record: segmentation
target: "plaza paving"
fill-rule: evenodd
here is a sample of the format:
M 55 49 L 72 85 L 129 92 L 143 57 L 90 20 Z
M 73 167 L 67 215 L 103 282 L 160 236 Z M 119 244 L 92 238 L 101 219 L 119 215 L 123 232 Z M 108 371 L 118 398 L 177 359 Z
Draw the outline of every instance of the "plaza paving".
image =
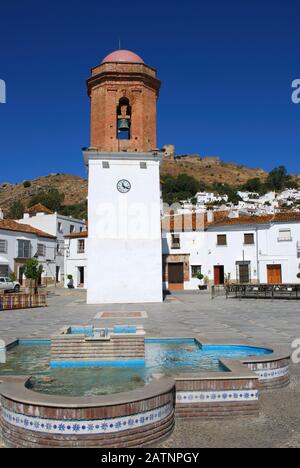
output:
M 243 340 L 258 344 L 262 343 L 290 347 L 293 340 L 300 337 L 300 301 L 243 300 L 227 299 L 220 297 L 212 301 L 208 293 L 183 293 L 171 296 L 162 304 L 89 306 L 85 304 L 85 291 L 52 289 L 48 298 L 49 307 L 42 309 L 0 312 L 0 338 L 22 338 L 47 337 L 64 325 L 94 325 L 104 327 L 116 324 L 143 324 L 148 336 L 167 337 L 190 336 L 197 334 L 204 335 L 211 339 L 219 339 L 236 341 Z M 272 447 L 291 446 L 300 447 L 300 365 L 292 365 L 291 370 L 292 383 L 289 388 L 263 393 L 261 401 L 261 414 L 259 418 L 217 422 L 193 421 L 177 421 L 173 435 L 160 446 L 165 447 L 213 447 L 217 446 L 240 447 Z M 136 319 L 129 318 L 107 319 L 97 318 L 105 311 L 144 311 L 146 316 Z

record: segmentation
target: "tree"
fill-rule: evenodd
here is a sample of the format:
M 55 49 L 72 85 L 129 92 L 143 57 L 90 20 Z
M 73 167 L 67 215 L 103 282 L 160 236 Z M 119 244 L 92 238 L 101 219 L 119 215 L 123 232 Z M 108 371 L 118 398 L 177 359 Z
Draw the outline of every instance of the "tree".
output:
M 162 186 L 163 198 L 164 202 L 170 205 L 179 202 L 183 200 L 194 198 L 196 193 L 201 190 L 205 190 L 205 184 L 198 181 L 193 177 L 184 173 L 175 177 L 168 175 L 162 178 Z
M 63 206 L 59 213 L 66 216 L 71 216 L 74 218 L 87 220 L 88 214 L 87 201 L 86 201 L 73 205 Z
M 40 203 L 46 207 L 47 208 L 53 211 L 58 211 L 61 209 L 64 198 L 64 194 L 60 193 L 57 189 L 50 189 L 47 191 L 42 191 L 40 192 L 36 195 L 32 197 L 30 201 L 28 206 L 31 207 L 35 205 Z
M 275 168 L 270 172 L 266 183 L 269 189 L 274 190 L 279 192 L 287 188 L 291 188 L 290 187 L 291 184 L 295 185 L 295 183 L 292 179 L 290 175 L 289 175 L 285 166 L 280 166 Z
M 43 268 L 41 264 L 39 264 L 38 260 L 34 258 L 30 259 L 28 259 L 24 266 L 24 274 L 26 278 L 30 280 L 30 287 L 32 292 L 32 284 L 34 280 L 34 292 L 37 293 L 38 287 L 38 281 L 43 271 Z
M 264 185 L 262 181 L 258 178 L 251 178 L 253 179 L 249 179 L 243 186 L 242 189 L 246 191 L 253 192 L 257 193 L 262 194 L 264 190 Z
M 16 201 L 14 202 L 13 202 L 8 213 L 8 218 L 13 219 L 22 219 L 25 211 L 25 208 L 21 201 Z

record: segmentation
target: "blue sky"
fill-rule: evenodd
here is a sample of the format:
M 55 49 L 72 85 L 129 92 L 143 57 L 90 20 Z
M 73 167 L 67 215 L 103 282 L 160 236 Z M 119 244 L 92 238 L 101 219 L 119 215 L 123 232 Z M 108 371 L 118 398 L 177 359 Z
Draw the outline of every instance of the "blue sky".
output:
M 126 0 L 110 2 L 92 0 L 82 0 L 42 2 L 35 0 L 1 0 L 0 7 L 1 24 L 0 33 L 0 78 L 7 82 L 7 104 L 0 106 L 0 182 L 16 182 L 52 173 L 69 173 L 85 175 L 80 148 L 89 145 L 89 99 L 86 93 L 85 80 L 89 77 L 90 68 L 98 64 L 106 54 L 118 48 L 119 37 L 123 47 L 139 53 L 149 65 L 156 67 L 163 83 L 158 106 L 158 144 L 174 143 L 179 153 L 195 153 L 218 156 L 225 160 L 270 169 L 279 164 L 285 164 L 290 172 L 300 172 L 300 106 L 291 102 L 291 82 L 300 76 L 299 52 L 300 48 L 299 19 L 300 5 L 298 0 L 275 1 L 257 0 L 221 0 L 176 2 L 167 0 L 146 2 Z

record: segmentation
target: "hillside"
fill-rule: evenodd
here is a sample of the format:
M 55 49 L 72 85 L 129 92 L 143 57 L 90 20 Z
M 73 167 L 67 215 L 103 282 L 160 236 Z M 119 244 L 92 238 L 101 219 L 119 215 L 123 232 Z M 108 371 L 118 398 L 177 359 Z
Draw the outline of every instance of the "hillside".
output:
M 205 183 L 210 184 L 217 182 L 227 183 L 230 185 L 239 185 L 245 183 L 248 179 L 259 177 L 263 182 L 267 177 L 268 173 L 260 169 L 255 169 L 231 163 L 226 163 L 217 158 L 210 157 L 201 159 L 197 157 L 188 156 L 172 160 L 164 160 L 162 168 L 162 175 L 169 174 L 173 176 L 177 176 L 181 173 L 185 173 Z
M 162 176 L 169 174 L 173 176 L 183 173 L 190 175 L 200 181 L 210 184 L 217 182 L 227 183 L 231 185 L 237 185 L 245 183 L 249 179 L 257 177 L 263 181 L 267 178 L 268 173 L 260 169 L 254 169 L 236 164 L 223 162 L 217 158 L 202 158 L 190 156 L 179 158 L 175 160 L 171 159 L 164 159 L 162 166 Z M 4 183 L 0 181 L 0 208 L 6 213 L 14 201 L 21 201 L 26 207 L 31 198 L 43 190 L 56 189 L 65 195 L 64 205 L 69 206 L 84 202 L 87 196 L 87 179 L 68 174 L 50 174 L 50 175 L 17 184 Z M 294 178 L 300 182 L 300 175 L 294 176 Z
M 50 189 L 56 189 L 65 195 L 64 204 L 68 206 L 83 202 L 87 196 L 87 180 L 78 176 L 66 174 L 52 174 L 29 181 L 31 186 L 27 187 L 28 183 L 23 182 L 19 184 L 0 183 L 0 207 L 6 214 L 13 202 L 20 201 L 26 206 L 27 206 L 32 197 L 42 191 L 47 191 Z

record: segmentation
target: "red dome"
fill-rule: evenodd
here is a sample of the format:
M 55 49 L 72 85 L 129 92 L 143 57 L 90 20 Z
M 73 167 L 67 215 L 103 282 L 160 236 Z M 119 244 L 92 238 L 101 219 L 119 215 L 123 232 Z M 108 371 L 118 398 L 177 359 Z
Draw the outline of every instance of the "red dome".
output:
M 138 63 L 143 64 L 144 62 L 142 58 L 133 52 L 126 50 L 118 50 L 113 52 L 106 56 L 102 62 L 102 63 L 115 62 L 125 62 Z

